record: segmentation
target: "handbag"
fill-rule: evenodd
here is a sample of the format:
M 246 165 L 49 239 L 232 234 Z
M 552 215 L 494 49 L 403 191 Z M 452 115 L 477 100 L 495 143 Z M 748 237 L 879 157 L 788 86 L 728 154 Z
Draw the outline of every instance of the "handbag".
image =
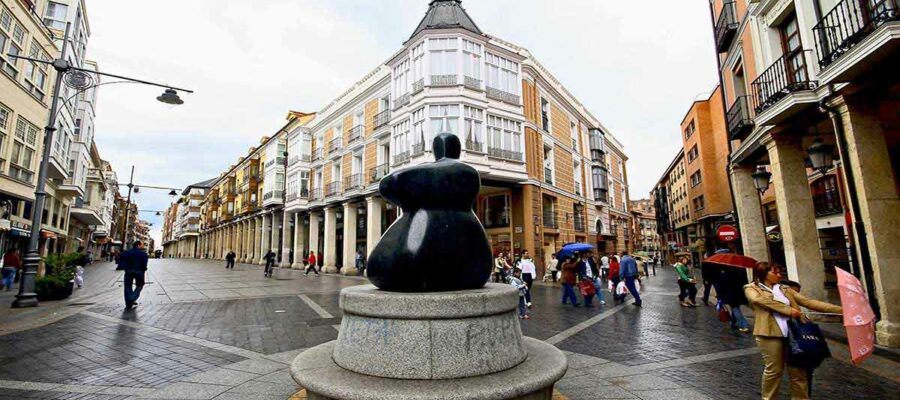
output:
M 799 368 L 806 368 L 810 369 L 818 367 L 824 359 L 831 357 L 831 354 L 824 336 L 821 330 L 817 324 L 810 322 L 805 322 L 798 319 L 789 319 L 788 324 L 788 365 Z
M 593 282 L 589 281 L 590 280 L 582 279 L 578 285 L 582 296 L 587 297 L 593 296 L 596 292 Z

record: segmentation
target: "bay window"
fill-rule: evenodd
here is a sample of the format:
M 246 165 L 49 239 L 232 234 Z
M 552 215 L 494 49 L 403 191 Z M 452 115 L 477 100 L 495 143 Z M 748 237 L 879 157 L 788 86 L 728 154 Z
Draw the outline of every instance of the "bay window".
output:
M 53 29 L 61 30 L 65 30 L 68 10 L 68 6 L 66 5 L 50 1 L 48 4 L 43 21 L 46 26 Z
M 458 59 L 457 56 L 458 42 L 458 38 L 435 38 L 429 39 L 430 65 L 431 75 L 456 75 Z
M 482 55 L 482 45 L 465 39 L 463 39 L 463 71 L 465 76 L 479 80 L 481 79 L 482 71 L 482 65 L 481 61 Z
M 396 154 L 394 157 L 394 164 L 396 164 L 407 160 L 409 156 L 409 144 L 408 139 L 410 128 L 410 120 L 405 120 L 394 126 L 392 130 L 392 148 L 396 150 Z
M 423 40 L 423 42 L 413 48 L 411 52 L 412 54 L 412 73 L 411 82 L 417 82 L 424 79 L 424 49 L 425 45 Z
M 408 59 L 399 63 L 393 70 L 394 88 L 394 92 L 395 98 L 406 94 L 409 92 L 410 82 L 410 62 Z
M 509 159 L 521 161 L 522 157 L 522 152 L 521 123 L 516 121 L 488 114 L 487 119 L 487 125 L 489 144 L 489 154 L 493 156 Z
M 412 135 L 411 139 L 412 145 L 412 154 L 418 154 L 424 152 L 426 142 L 427 143 L 425 131 L 425 108 L 423 107 L 416 110 L 412 113 Z
M 459 105 L 455 104 L 449 105 L 435 105 L 429 106 L 429 112 L 431 128 L 431 132 L 433 136 L 444 132 L 445 128 L 448 133 L 458 136 Z
M 482 152 L 483 150 L 482 141 L 483 110 L 468 106 L 464 106 L 464 110 L 465 148 L 468 150 Z
M 487 72 L 486 77 L 486 86 L 492 88 L 497 89 L 510 94 L 517 95 L 519 94 L 519 67 L 518 63 L 497 55 L 490 53 L 485 53 L 486 68 Z

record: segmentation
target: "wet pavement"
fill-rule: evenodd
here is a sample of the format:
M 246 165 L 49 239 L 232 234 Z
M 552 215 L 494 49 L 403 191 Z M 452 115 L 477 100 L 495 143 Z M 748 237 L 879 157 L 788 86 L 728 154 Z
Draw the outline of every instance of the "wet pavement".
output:
M 289 279 L 264 278 L 260 266 L 239 264 L 235 270 L 225 271 L 221 262 L 197 260 L 152 260 L 141 303 L 133 312 L 122 307 L 120 275 L 109 262 L 90 265 L 85 276 L 89 286 L 67 301 L 47 303 L 33 310 L 0 309 L 0 398 L 95 399 L 143 398 L 228 399 L 284 399 L 301 389 L 289 378 L 288 364 L 301 350 L 335 339 L 341 316 L 337 298 L 341 288 L 368 282 L 364 279 L 331 275 L 315 277 L 292 271 Z M 569 355 L 569 372 L 556 388 L 568 399 L 758 399 L 762 363 L 751 336 L 733 331 L 718 321 L 714 307 L 683 308 L 677 304 L 675 278 L 670 268 L 659 268 L 660 275 L 644 280 L 643 307 L 613 304 L 607 292 L 607 305 L 590 307 L 560 306 L 561 289 L 553 284 L 537 284 L 533 291 L 532 319 L 522 321 L 523 333 L 555 345 Z M 893 399 L 900 393 L 900 370 L 895 362 L 874 357 L 860 368 L 847 364 L 845 346 L 832 342 L 835 356 L 816 371 L 812 398 L 855 399 Z M 11 294 L 2 293 L 0 301 L 11 301 Z M 783 398 L 788 398 L 786 379 L 782 389 Z

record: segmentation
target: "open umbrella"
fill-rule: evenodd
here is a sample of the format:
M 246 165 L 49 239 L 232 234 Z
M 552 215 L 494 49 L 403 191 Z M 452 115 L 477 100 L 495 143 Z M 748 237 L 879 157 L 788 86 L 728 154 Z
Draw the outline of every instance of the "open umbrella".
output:
M 848 342 L 850 348 L 851 358 L 854 365 L 858 365 L 874 351 L 874 322 L 875 316 L 861 283 L 855 276 L 840 268 L 835 268 L 837 276 L 838 286 L 843 312 L 843 323 L 847 332 Z
M 673 255 L 676 257 L 692 257 L 692 255 L 690 252 L 686 252 L 682 251 L 683 252 L 678 252 Z
M 575 253 L 585 251 L 590 251 L 594 249 L 594 246 L 584 243 L 571 243 L 563 246 L 562 249 L 558 252 L 557 256 L 559 259 L 563 259 Z
M 703 264 L 710 263 L 719 265 L 750 269 L 754 267 L 757 263 L 757 261 L 750 257 L 729 253 L 722 253 L 718 254 L 715 254 L 703 260 Z
M 638 251 L 633 254 L 640 257 L 649 258 L 650 256 L 650 254 L 646 251 Z

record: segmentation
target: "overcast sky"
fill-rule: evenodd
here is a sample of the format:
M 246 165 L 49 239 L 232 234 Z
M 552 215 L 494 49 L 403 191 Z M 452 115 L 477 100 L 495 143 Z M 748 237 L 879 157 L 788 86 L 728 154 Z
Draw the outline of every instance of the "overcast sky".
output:
M 96 141 L 102 157 L 112 163 L 122 182 L 127 182 L 130 165 L 136 166 L 135 183 L 179 187 L 216 176 L 265 135 L 271 135 L 284 125 L 287 110 L 317 111 L 395 52 L 407 39 L 426 11 L 429 0 L 156 0 L 149 2 L 130 0 L 87 0 L 88 15 L 92 33 L 88 56 L 98 61 L 100 70 L 196 90 L 195 94 L 182 94 L 186 104 L 172 108 L 155 100 L 162 90 L 140 85 L 107 85 L 99 93 L 96 124 Z M 691 102 L 701 94 L 708 94 L 717 82 L 708 2 L 703 0 L 464 0 L 463 5 L 482 31 L 527 48 L 625 145 L 631 198 L 644 198 L 681 145 L 679 125 Z M 142 210 L 163 210 L 171 200 L 165 193 L 146 190 L 135 196 Z M 153 223 L 153 236 L 158 239 L 162 220 L 149 212 L 141 215 Z

